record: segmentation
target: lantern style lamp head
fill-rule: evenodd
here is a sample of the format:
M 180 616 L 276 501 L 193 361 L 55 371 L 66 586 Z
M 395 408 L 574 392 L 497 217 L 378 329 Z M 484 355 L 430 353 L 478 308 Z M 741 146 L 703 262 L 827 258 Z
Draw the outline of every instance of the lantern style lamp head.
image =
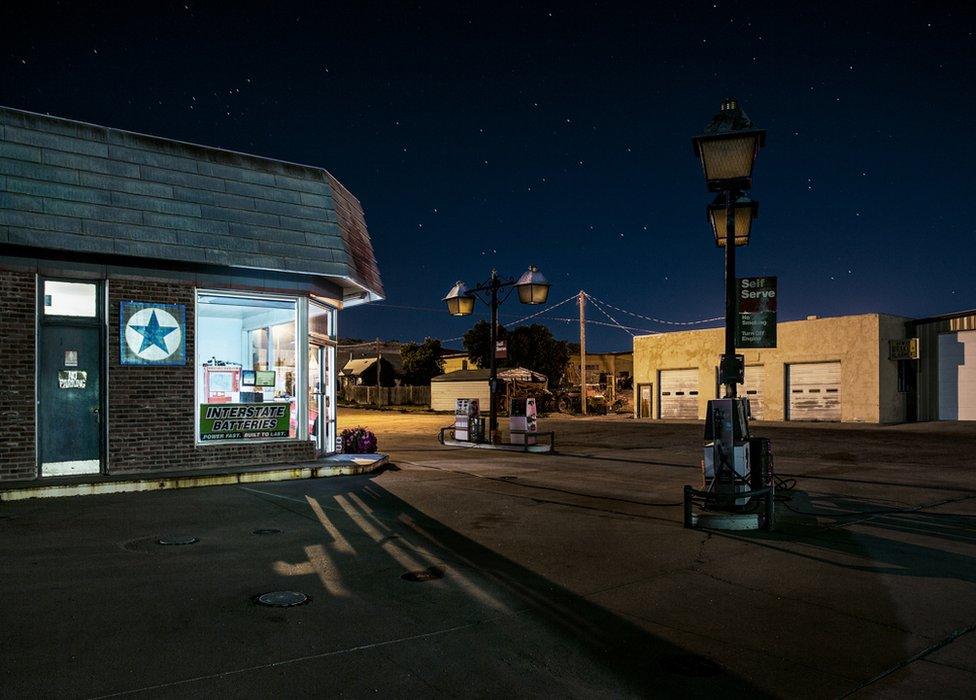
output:
M 516 284 L 520 302 L 524 304 L 531 304 L 536 305 L 545 303 L 547 299 L 550 286 L 549 282 L 535 266 L 530 266 L 528 270 L 522 274 Z
M 734 215 L 734 246 L 743 246 L 749 243 L 752 221 L 758 217 L 758 203 L 743 195 L 737 198 L 732 204 Z M 718 247 L 725 247 L 726 241 L 728 198 L 727 193 L 720 193 L 712 203 L 707 208 L 707 217 Z
M 475 303 L 475 299 L 474 295 L 468 292 L 467 284 L 459 280 L 450 290 L 442 300 L 446 302 L 449 313 L 453 316 L 466 316 L 473 313 Z
M 764 146 L 765 130 L 754 128 L 751 121 L 739 106 L 736 98 L 728 98 L 722 102 L 721 109 L 706 127 L 704 133 L 693 138 L 693 145 L 696 155 L 700 159 L 709 191 L 736 190 L 747 190 L 751 188 L 753 167 L 758 152 Z

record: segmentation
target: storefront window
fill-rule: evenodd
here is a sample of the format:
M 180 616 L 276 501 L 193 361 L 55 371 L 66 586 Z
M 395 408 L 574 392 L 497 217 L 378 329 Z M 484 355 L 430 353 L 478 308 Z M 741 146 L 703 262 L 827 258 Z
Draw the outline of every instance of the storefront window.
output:
M 304 401 L 299 386 L 297 358 L 296 300 L 230 296 L 202 293 L 198 296 L 196 310 L 197 401 L 199 407 L 198 437 L 201 442 L 287 438 L 295 438 Z

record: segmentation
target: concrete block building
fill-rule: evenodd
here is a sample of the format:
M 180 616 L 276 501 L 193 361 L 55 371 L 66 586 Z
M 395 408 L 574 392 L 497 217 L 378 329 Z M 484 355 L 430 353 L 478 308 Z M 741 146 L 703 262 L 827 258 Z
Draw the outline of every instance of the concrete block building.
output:
M 311 459 L 335 450 L 335 352 L 338 310 L 382 298 L 383 288 L 360 202 L 326 170 L 0 107 L 0 346 L 7 390 L 0 416 L 0 481 L 153 473 L 164 470 L 269 464 Z
M 754 418 L 765 420 L 805 420 L 884 423 L 905 421 L 909 399 L 906 385 L 899 383 L 899 363 L 889 359 L 889 341 L 905 339 L 907 318 L 878 314 L 866 314 L 778 323 L 776 348 L 739 350 L 745 357 L 745 383 L 737 388 L 739 395 L 749 398 Z M 708 399 L 720 396 L 718 361 L 724 349 L 724 328 L 637 336 L 634 341 L 635 416 L 647 418 L 704 419 Z

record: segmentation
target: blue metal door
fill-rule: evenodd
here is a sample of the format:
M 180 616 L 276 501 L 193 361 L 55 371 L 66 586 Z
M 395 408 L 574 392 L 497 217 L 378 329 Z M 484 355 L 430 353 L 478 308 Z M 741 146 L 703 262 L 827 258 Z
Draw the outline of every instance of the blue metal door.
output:
M 73 316 L 50 312 L 62 311 L 52 306 L 51 282 L 45 281 L 47 292 L 42 298 L 38 339 L 37 388 L 38 452 L 41 476 L 66 476 L 101 472 L 102 459 L 102 380 L 103 350 L 97 289 L 92 316 L 83 316 L 80 311 L 69 309 Z M 79 288 L 95 285 L 69 283 Z M 59 300 L 55 293 L 54 304 Z

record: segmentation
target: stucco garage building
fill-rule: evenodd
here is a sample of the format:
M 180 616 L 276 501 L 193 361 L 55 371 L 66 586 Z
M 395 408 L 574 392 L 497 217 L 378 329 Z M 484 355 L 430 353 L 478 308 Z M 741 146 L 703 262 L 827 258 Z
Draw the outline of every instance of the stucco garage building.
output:
M 878 314 L 866 314 L 778 323 L 778 348 L 739 350 L 745 357 L 745 384 L 739 387 L 739 395 L 749 397 L 754 418 L 766 420 L 809 420 L 884 423 L 905 421 L 908 403 L 907 386 L 899 381 L 899 361 L 889 360 L 889 341 L 905 339 L 907 318 Z M 634 385 L 636 401 L 637 417 L 684 419 L 704 419 L 708 399 L 719 397 L 718 360 L 724 349 L 724 328 L 637 336 L 634 341 Z
M 335 352 L 338 310 L 382 297 L 383 290 L 360 203 L 325 170 L 0 107 L 0 334 L 5 393 L 0 418 L 0 481 L 134 474 L 151 479 L 154 472 L 307 461 L 335 450 Z

